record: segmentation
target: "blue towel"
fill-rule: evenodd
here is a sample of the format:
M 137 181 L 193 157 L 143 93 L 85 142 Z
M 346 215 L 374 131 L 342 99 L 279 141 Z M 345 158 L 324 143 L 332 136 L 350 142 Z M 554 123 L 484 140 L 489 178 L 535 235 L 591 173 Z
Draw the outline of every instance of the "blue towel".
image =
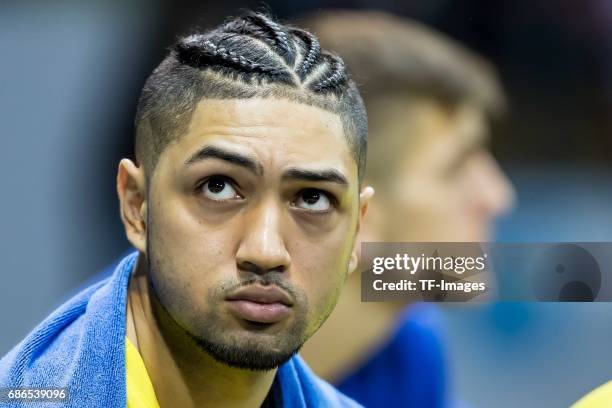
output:
M 28 405 L 34 407 L 98 407 L 109 408 L 126 406 L 125 340 L 126 326 L 126 304 L 129 279 L 137 257 L 136 252 L 123 259 L 110 277 L 85 289 L 56 310 L 40 324 L 21 342 L 0 360 L 0 387 L 29 387 L 34 388 L 67 387 L 70 399 L 66 405 L 49 402 L 39 402 Z M 272 389 L 277 403 L 281 397 L 283 407 L 356 407 L 360 406 L 314 375 L 299 357 L 295 356 L 278 369 Z M 12 407 L 27 406 L 11 402 L 0 405 Z

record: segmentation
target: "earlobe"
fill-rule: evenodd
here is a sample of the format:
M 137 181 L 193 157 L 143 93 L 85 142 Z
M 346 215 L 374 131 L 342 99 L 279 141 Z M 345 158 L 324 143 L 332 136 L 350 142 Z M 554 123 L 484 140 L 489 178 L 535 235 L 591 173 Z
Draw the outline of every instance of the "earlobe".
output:
M 147 210 L 146 195 L 146 187 L 144 169 L 137 166 L 129 159 L 122 159 L 119 164 L 117 179 L 117 188 L 120 204 L 120 215 L 126 231 L 126 235 L 131 244 L 142 253 L 146 253 L 146 214 Z

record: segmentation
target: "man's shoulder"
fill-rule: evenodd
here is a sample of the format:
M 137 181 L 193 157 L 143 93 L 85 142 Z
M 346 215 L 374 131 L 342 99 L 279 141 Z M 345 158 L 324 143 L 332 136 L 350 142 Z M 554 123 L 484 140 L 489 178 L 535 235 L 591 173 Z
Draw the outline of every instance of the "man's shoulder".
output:
M 50 314 L 41 322 L 20 342 L 0 360 L 0 383 L 5 385 L 17 383 L 32 385 L 39 381 L 40 373 L 45 373 L 51 370 L 51 366 L 60 373 L 64 365 L 69 363 L 70 359 L 66 357 L 73 355 L 78 348 L 78 342 L 83 329 L 84 317 L 91 295 L 103 285 L 106 281 L 101 281 L 87 288 L 75 295 Z
M 49 374 L 53 372 L 64 373 L 70 369 L 76 351 L 79 347 L 79 341 L 83 323 L 82 315 L 76 316 L 68 322 L 60 329 L 56 331 L 50 330 L 49 319 L 58 311 L 56 311 L 41 323 L 26 337 L 4 356 L 0 360 L 0 386 L 40 387 L 57 386 L 62 384 L 49 384 L 51 378 Z M 62 381 L 56 378 L 52 381 Z
M 121 346 L 110 341 L 121 336 L 121 330 L 116 321 L 120 320 L 121 310 L 117 307 L 121 302 L 121 287 L 126 286 L 125 282 L 131 257 L 123 260 L 117 268 L 124 266 L 123 272 L 95 283 L 79 292 L 54 311 L 39 324 L 19 343 L 7 354 L 0 359 L 0 386 L 60 387 L 74 385 L 75 379 L 102 370 L 110 364 L 104 360 L 114 355 Z

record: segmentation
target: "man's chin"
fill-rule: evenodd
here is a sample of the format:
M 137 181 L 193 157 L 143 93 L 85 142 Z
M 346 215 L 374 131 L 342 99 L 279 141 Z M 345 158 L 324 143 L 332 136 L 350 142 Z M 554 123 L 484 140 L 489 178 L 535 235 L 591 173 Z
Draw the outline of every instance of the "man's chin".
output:
M 199 347 L 217 361 L 231 367 L 256 371 L 267 371 L 277 368 L 292 358 L 301 348 L 302 344 L 294 347 L 286 347 L 288 345 L 273 347 L 279 341 L 274 341 L 275 337 L 262 333 L 254 332 L 242 337 L 239 341 L 213 341 L 203 338 L 191 337 Z

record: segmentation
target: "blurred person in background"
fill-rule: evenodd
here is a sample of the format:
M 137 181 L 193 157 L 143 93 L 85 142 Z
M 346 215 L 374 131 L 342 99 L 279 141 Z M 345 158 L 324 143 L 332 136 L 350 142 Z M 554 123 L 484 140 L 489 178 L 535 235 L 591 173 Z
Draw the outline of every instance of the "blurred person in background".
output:
M 318 35 L 321 45 L 341 54 L 363 93 L 369 119 L 369 147 L 366 180 L 377 189 L 377 197 L 370 205 L 368 221 L 360 233 L 361 241 L 416 242 L 485 242 L 491 239 L 494 218 L 510 209 L 514 199 L 514 190 L 487 148 L 491 121 L 505 112 L 505 98 L 493 66 L 451 39 L 416 22 L 379 12 L 329 11 L 298 20 L 299 24 L 312 30 Z M 348 281 L 336 309 L 324 326 L 303 348 L 302 354 L 314 370 L 356 400 L 369 407 L 407 406 L 414 407 L 444 407 L 450 405 L 445 372 L 446 366 L 439 318 L 434 306 L 360 302 L 360 277 L 355 273 Z

